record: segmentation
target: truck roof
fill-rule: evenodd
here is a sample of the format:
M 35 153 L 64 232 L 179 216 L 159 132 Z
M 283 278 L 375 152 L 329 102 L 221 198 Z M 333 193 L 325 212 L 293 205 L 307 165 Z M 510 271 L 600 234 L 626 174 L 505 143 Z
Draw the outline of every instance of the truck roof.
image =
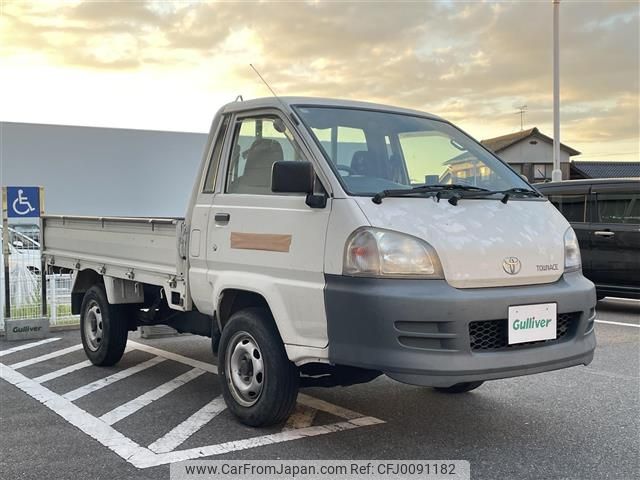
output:
M 415 115 L 438 120 L 443 120 L 439 117 L 422 111 L 375 103 L 332 98 L 310 97 L 283 96 L 285 97 L 265 97 L 242 101 L 237 101 L 231 102 L 222 107 L 222 111 L 226 113 L 256 108 L 275 108 L 282 109 L 283 102 L 289 108 L 296 105 L 308 105 L 328 107 L 345 107 L 359 109 L 378 110 L 388 112 Z

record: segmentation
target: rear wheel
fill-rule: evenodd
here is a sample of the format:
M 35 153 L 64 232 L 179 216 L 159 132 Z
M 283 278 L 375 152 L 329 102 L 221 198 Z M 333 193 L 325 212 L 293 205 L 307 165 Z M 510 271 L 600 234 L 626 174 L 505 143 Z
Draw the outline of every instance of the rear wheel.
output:
M 442 393 L 452 393 L 454 394 L 459 393 L 463 393 L 471 391 L 481 386 L 485 382 L 481 381 L 475 382 L 465 382 L 459 383 L 449 387 L 434 387 L 434 389 Z
M 103 366 L 110 366 L 115 364 L 121 359 L 126 345 L 128 333 L 127 320 L 123 314 L 123 309 L 118 305 L 109 305 L 104 287 L 100 285 L 95 285 L 86 292 L 82 303 L 80 321 L 82 343 L 87 356 L 94 365 Z
M 288 359 L 284 346 L 269 312 L 262 308 L 247 308 L 233 314 L 222 332 L 219 351 L 219 372 L 226 404 L 235 416 L 243 423 L 250 426 L 259 427 L 271 425 L 284 421 L 292 412 L 295 407 L 299 384 L 299 375 L 297 367 Z

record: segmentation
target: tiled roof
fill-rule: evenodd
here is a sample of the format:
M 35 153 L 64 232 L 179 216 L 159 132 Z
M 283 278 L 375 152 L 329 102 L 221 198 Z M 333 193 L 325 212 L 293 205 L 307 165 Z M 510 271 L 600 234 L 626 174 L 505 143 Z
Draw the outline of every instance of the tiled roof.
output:
M 640 177 L 640 162 L 614 161 L 573 161 L 570 168 L 577 170 L 587 178 L 623 178 Z
M 530 137 L 535 137 L 553 145 L 553 139 L 540 132 L 537 127 L 493 138 L 482 140 L 481 142 L 484 146 L 497 153 L 520 141 Z M 561 143 L 561 149 L 565 150 L 570 156 L 579 155 L 580 152 L 566 145 Z

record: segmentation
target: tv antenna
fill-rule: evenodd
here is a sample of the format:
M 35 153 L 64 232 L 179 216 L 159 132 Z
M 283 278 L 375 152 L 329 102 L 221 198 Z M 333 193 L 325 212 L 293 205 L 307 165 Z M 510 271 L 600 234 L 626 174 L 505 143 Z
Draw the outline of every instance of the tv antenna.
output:
M 515 114 L 520 115 L 521 131 L 525 130 L 523 129 L 524 124 L 524 120 L 526 113 L 527 109 L 527 105 L 522 105 L 515 108 L 519 111 Z

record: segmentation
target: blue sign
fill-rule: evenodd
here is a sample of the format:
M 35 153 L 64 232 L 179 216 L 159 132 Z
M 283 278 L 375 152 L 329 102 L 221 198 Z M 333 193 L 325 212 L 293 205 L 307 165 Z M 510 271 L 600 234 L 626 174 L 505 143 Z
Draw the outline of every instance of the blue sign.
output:
M 7 203 L 8 217 L 13 218 L 40 217 L 40 187 L 20 187 L 6 187 L 7 191 Z

